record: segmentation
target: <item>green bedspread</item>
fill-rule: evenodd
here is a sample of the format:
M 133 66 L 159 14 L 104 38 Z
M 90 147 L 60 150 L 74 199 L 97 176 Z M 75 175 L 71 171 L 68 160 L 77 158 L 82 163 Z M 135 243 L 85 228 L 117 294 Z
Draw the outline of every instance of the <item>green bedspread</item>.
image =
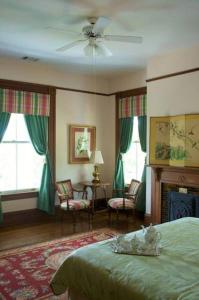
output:
M 65 261 L 56 273 L 52 279 L 51 286 L 55 294 L 61 294 L 69 287 L 74 290 L 79 291 L 86 297 L 91 300 L 154 300 L 158 299 L 165 300 L 169 300 L 176 299 L 181 300 L 190 299 L 199 300 L 199 219 L 195 218 L 185 218 L 155 226 L 161 233 L 161 243 L 162 247 L 160 256 L 156 257 L 149 257 L 119 254 L 113 253 L 110 244 L 110 240 L 86 246 L 75 251 Z M 135 233 L 139 235 L 143 233 L 141 230 L 133 233 L 129 233 L 127 237 L 132 237 Z

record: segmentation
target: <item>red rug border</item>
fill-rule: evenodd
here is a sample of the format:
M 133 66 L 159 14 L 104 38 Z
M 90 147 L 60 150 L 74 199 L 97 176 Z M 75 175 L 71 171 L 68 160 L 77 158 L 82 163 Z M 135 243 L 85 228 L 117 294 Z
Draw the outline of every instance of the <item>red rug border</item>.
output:
M 118 230 L 105 227 L 106 228 L 102 228 L 84 232 L 68 235 L 69 236 L 59 238 L 36 243 L 25 246 L 14 248 L 2 250 L 0 252 L 0 259 L 1 259 L 5 256 L 12 254 L 17 254 L 15 253 L 19 251 L 21 252 L 30 250 L 34 248 L 39 248 L 44 246 L 49 243 L 59 243 L 59 242 L 71 240 L 72 241 L 78 238 L 92 234 L 101 233 L 102 232 L 109 234 L 111 234 L 112 233 L 117 235 L 121 233 Z

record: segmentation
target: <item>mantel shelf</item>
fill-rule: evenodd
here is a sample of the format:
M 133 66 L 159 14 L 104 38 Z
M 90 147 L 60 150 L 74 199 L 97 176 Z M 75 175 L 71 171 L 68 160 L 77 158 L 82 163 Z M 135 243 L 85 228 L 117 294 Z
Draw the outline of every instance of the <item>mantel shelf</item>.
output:
M 171 169 L 180 170 L 186 170 L 184 171 L 190 170 L 195 171 L 199 171 L 199 167 L 186 167 L 188 166 L 182 167 L 178 166 L 162 165 L 158 165 L 150 164 L 146 166 L 149 167 L 156 169 L 169 169 L 173 170 Z

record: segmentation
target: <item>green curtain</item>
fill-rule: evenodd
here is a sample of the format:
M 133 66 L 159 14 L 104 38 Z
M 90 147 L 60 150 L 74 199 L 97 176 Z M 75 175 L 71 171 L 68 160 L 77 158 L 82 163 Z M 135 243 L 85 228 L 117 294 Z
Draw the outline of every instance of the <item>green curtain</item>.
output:
M 44 164 L 41 182 L 38 199 L 37 207 L 42 210 L 50 214 L 54 214 L 54 206 L 55 194 L 53 182 L 52 171 L 50 157 L 48 150 L 48 117 L 44 116 L 28 115 L 24 115 L 25 120 L 30 137 L 34 148 L 39 155 L 45 155 L 46 160 Z
M 114 180 L 113 187 L 116 190 L 120 190 L 124 189 L 125 184 L 124 181 L 124 177 L 123 164 L 122 155 L 126 153 L 128 150 L 131 144 L 133 131 L 133 117 L 129 118 L 121 118 L 120 121 L 119 125 L 120 131 L 120 139 L 119 150 L 117 158 L 116 165 Z M 121 196 L 121 192 L 116 192 L 117 194 L 117 196 Z
M 0 114 L 0 142 L 2 141 L 3 137 L 9 122 L 10 116 L 11 114 L 10 113 L 2 112 Z M 1 202 L 1 194 L 0 195 L 0 224 L 3 220 L 3 216 Z M 1 190 L 0 192 L 1 193 Z
M 136 210 L 140 212 L 145 213 L 146 203 L 146 159 L 145 157 L 145 162 L 141 180 L 142 182 L 142 187 L 139 193 L 137 202 L 136 206 Z M 145 116 L 139 116 L 138 119 L 138 127 L 140 142 L 141 146 L 141 150 L 146 153 L 146 144 L 147 126 L 147 117 Z

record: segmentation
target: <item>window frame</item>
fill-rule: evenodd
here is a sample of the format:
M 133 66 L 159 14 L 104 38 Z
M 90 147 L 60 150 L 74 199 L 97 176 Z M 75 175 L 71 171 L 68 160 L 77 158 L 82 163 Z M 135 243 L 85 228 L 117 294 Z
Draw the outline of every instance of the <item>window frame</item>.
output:
M 33 92 L 38 93 L 42 93 L 50 95 L 50 113 L 48 127 L 48 146 L 52 161 L 53 182 L 54 184 L 55 172 L 55 125 L 56 119 L 55 121 L 56 113 L 55 99 L 56 95 L 56 88 L 51 86 L 31 83 L 16 81 L 0 79 L 0 88 L 4 88 L 23 91 Z M 38 192 L 36 191 L 19 192 L 15 192 L 6 194 L 2 194 L 1 196 L 1 200 L 4 201 L 10 201 L 14 200 L 23 199 L 34 198 L 38 196 Z
M 117 158 L 119 149 L 120 135 L 120 130 L 119 113 L 119 103 L 120 99 L 127 97 L 134 96 L 142 95 L 143 94 L 147 94 L 147 87 L 145 86 L 146 87 L 142 87 L 134 89 L 122 91 L 115 94 L 115 131 L 115 156 L 116 154 L 115 160 L 116 162 Z
M 133 133 L 132 137 L 131 144 L 128 151 L 124 154 L 123 160 L 124 172 L 124 177 L 125 185 L 128 185 L 133 177 L 135 180 L 141 181 L 143 170 L 145 162 L 145 158 L 146 154 L 142 151 L 141 146 L 139 134 L 138 121 L 138 116 L 135 116 L 133 119 Z M 130 150 L 136 152 L 130 152 L 135 158 L 135 165 L 133 166 L 130 163 L 126 158 L 127 155 Z M 128 176 L 125 175 L 127 174 L 126 171 L 128 170 L 128 166 L 130 166 L 131 165 L 132 167 L 130 169 L 135 171 L 134 175 L 127 179 L 129 179 L 130 180 L 125 180 Z M 139 161 L 141 164 L 141 161 L 139 159 L 142 154 L 143 158 L 143 162 L 142 160 L 143 165 L 142 172 L 139 172 L 140 166 Z M 136 138 L 134 138 L 134 135 L 137 130 Z M 139 174 L 140 176 L 137 175 Z
M 121 92 L 117 92 L 115 96 L 115 108 L 116 112 L 115 117 L 115 142 L 116 140 L 115 148 L 116 158 L 119 150 L 120 128 L 119 123 L 119 100 L 122 98 L 133 96 L 135 96 L 145 94 L 147 93 L 147 87 L 146 87 L 135 88 L 137 89 L 126 90 Z

